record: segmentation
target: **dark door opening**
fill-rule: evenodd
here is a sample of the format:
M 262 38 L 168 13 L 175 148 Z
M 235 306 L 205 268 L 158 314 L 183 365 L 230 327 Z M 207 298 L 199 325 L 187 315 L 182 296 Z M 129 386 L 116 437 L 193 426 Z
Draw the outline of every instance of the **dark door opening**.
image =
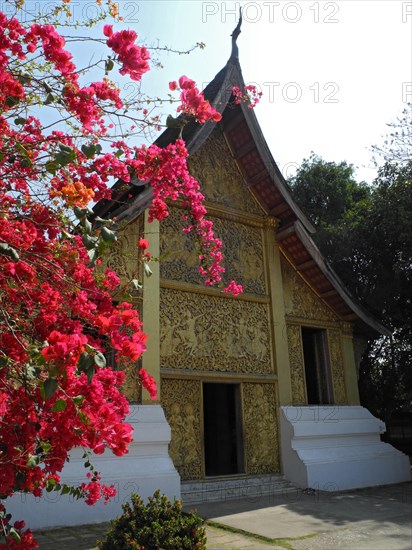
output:
M 327 354 L 326 331 L 319 329 L 302 327 L 302 338 L 305 370 L 308 404 L 320 405 L 321 404 L 330 404 L 332 401 L 332 395 L 328 356 Z
M 243 456 L 241 422 L 240 391 L 239 385 L 233 384 L 203 383 L 203 390 L 205 470 L 206 476 L 214 476 L 235 474 L 243 472 Z

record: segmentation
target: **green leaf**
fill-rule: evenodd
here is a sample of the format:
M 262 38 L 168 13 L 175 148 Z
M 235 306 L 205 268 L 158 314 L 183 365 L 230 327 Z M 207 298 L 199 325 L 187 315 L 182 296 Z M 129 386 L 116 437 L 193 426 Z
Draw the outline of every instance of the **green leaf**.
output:
M 51 450 L 52 446 L 49 442 L 45 441 L 41 441 L 40 444 L 41 449 L 42 447 L 43 452 L 47 453 L 48 452 Z M 55 482 L 55 480 L 50 479 L 49 482 L 50 483 Z
M 85 208 L 80 208 L 76 206 L 73 209 L 73 211 L 75 215 L 78 219 L 81 219 L 86 216 L 87 212 L 87 209 Z
M 91 382 L 94 375 L 95 370 L 94 363 L 95 365 L 94 357 L 89 354 L 90 353 L 84 352 L 83 352 L 80 357 L 78 365 L 78 370 L 85 373 L 88 379 L 89 383 Z
M 67 402 L 63 399 L 57 399 L 53 407 L 53 412 L 59 412 L 64 411 L 67 406 Z
M 91 383 L 94 375 L 95 373 L 95 369 L 93 364 L 92 366 L 88 367 L 85 371 L 85 373 L 88 379 L 88 382 Z
M 20 152 L 24 159 L 26 159 L 30 166 L 32 163 L 29 154 L 26 148 L 18 142 L 16 142 L 15 147 L 16 145 L 16 149 Z
M 14 122 L 17 125 L 22 125 L 26 123 L 26 119 L 22 117 L 19 117 L 15 119 Z
M 14 107 L 18 104 L 20 100 L 18 97 L 12 96 L 7 96 L 5 102 L 7 106 L 11 108 Z
M 90 267 L 94 267 L 97 259 L 98 259 L 98 250 L 95 248 L 91 249 L 93 250 L 88 250 L 88 254 L 90 262 Z
M 55 175 L 59 167 L 59 164 L 55 162 L 50 160 L 51 161 L 46 162 L 45 166 L 47 171 L 53 175 Z
M 44 102 L 43 103 L 44 105 L 48 105 L 52 103 L 55 99 L 55 97 L 52 93 L 48 93 Z
M 62 495 L 69 494 L 71 490 L 71 488 L 67 485 L 63 485 L 61 492 Z
M 61 144 L 59 144 L 60 152 L 56 154 L 55 159 L 54 159 L 59 165 L 64 166 L 75 161 L 76 159 L 76 153 L 74 149 L 72 147 Z
M 0 253 L 4 254 L 11 257 L 15 262 L 19 261 L 19 255 L 15 249 L 11 247 L 8 243 L 0 243 Z
M 81 150 L 87 158 L 88 159 L 90 159 L 95 155 L 96 151 L 96 147 L 93 143 L 89 146 L 84 144 L 83 146 L 82 144 Z
M 74 152 L 74 149 L 70 146 L 60 143 L 59 142 L 59 147 L 62 152 L 70 153 Z
M 20 73 L 17 77 L 18 80 L 21 84 L 25 85 L 30 83 L 31 81 L 31 76 L 25 73 Z
M 54 394 L 58 386 L 58 381 L 54 378 L 48 378 L 44 383 L 44 395 L 45 399 L 50 399 Z
M 21 166 L 23 167 L 27 167 L 31 166 L 32 163 L 31 160 L 30 160 L 26 158 L 22 158 L 20 162 Z
M 87 234 L 90 235 L 92 234 L 92 224 L 86 217 L 84 220 L 84 227 Z
M 82 353 L 79 359 L 78 368 L 81 371 L 83 371 L 89 367 L 89 366 L 94 364 L 94 362 L 93 358 L 90 354 L 86 352 L 82 352 Z
M 94 361 L 97 366 L 101 368 L 105 368 L 106 366 L 106 359 L 104 355 L 100 352 L 97 352 L 94 357 Z
M 14 538 L 16 542 L 20 543 L 21 542 L 21 538 L 19 534 L 14 527 L 11 527 L 9 530 L 8 535 Z
M 101 230 L 101 236 L 104 241 L 113 242 L 117 240 L 117 237 L 115 232 L 111 230 L 106 227 L 102 227 Z
M 106 75 L 114 68 L 114 64 L 113 60 L 109 57 L 107 61 L 105 63 L 105 73 Z
M 44 88 L 47 93 L 51 93 L 52 91 L 52 89 L 49 84 L 45 81 L 43 81 L 43 83 L 42 83 Z
M 27 464 L 29 468 L 32 468 L 36 467 L 39 463 L 39 456 L 33 455 L 29 455 L 28 462 Z
M 77 406 L 82 404 L 85 398 L 83 395 L 77 395 L 79 396 L 75 396 L 72 400 L 75 405 L 77 405 Z

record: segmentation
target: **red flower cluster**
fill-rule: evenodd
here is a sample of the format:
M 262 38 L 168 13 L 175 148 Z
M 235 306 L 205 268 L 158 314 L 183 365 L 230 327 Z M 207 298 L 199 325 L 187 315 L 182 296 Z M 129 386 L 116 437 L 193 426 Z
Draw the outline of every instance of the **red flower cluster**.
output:
M 32 532 L 29 530 L 24 531 L 25 523 L 24 521 L 16 521 L 12 524 L 10 524 L 9 516 L 5 515 L 5 507 L 0 503 L 0 513 L 2 521 L 2 529 L 9 533 L 9 527 L 12 527 L 14 531 L 19 536 L 20 540 L 11 534 L 8 535 L 5 540 L 5 544 L 0 543 L 0 549 L 9 550 L 21 549 L 28 550 L 40 547 L 34 539 Z
M 147 148 L 143 147 L 137 150 L 136 159 L 130 160 L 130 164 L 140 180 L 149 182 L 153 190 L 154 197 L 149 212 L 149 220 L 156 219 L 160 221 L 168 215 L 166 200 L 172 200 L 183 199 L 183 204 L 189 211 L 191 220 L 184 230 L 186 232 L 193 232 L 199 240 L 201 249 L 199 273 L 205 277 L 207 286 L 219 283 L 224 269 L 221 265 L 222 259 L 222 242 L 213 235 L 213 223 L 205 218 L 206 210 L 203 204 L 204 197 L 200 191 L 199 183 L 189 174 L 187 163 L 188 153 L 184 141 L 179 138 L 175 144 L 170 144 L 162 149 L 154 145 Z
M 181 90 L 180 98 L 181 104 L 176 111 L 182 112 L 194 117 L 199 123 L 204 123 L 209 120 L 216 122 L 221 120 L 222 116 L 217 110 L 210 105 L 209 101 L 205 100 L 203 93 L 198 90 L 194 81 L 183 75 L 179 80 L 179 86 Z M 175 81 L 169 83 L 169 88 L 172 92 L 179 87 Z
M 148 240 L 144 239 L 145 238 L 140 238 L 138 244 L 138 248 L 142 250 L 146 250 L 149 246 L 149 244 Z
M 96 473 L 93 477 L 89 472 L 88 477 L 92 479 L 87 483 L 82 483 L 81 486 L 82 490 L 86 496 L 85 504 L 92 505 L 94 504 L 103 497 L 105 506 L 108 502 L 108 501 L 116 495 L 116 491 L 113 485 L 109 487 L 101 485 L 100 481 L 101 481 L 100 475 Z
M 108 37 L 107 44 L 117 55 L 120 63 L 122 63 L 122 67 L 119 74 L 125 75 L 129 75 L 132 80 L 137 81 L 141 80 L 142 75 L 149 70 L 149 66 L 148 61 L 150 57 L 148 50 L 144 47 L 137 46 L 135 42 L 137 39 L 137 34 L 131 30 L 124 30 L 114 33 L 111 25 L 105 25 L 103 30 L 104 35 Z
M 229 284 L 224 290 L 225 293 L 230 293 L 234 296 L 238 296 L 239 294 L 243 293 L 243 288 L 241 284 L 237 284 L 233 279 Z
M 234 86 L 232 89 L 232 93 L 235 99 L 235 104 L 239 104 L 243 101 L 249 102 L 248 108 L 252 109 L 258 104 L 263 94 L 257 90 L 256 86 L 252 85 L 245 85 L 243 93 L 238 86 Z
M 139 370 L 139 376 L 143 387 L 149 392 L 151 399 L 156 400 L 157 398 L 157 390 L 156 383 L 154 379 L 151 375 L 148 374 L 146 370 L 142 368 L 142 369 Z

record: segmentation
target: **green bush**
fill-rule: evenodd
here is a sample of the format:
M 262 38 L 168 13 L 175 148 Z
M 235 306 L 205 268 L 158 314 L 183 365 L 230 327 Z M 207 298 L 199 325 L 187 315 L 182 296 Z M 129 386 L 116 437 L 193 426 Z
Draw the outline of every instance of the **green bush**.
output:
M 138 495 L 132 494 L 130 503 L 122 505 L 124 514 L 111 521 L 111 528 L 108 532 L 104 541 L 98 543 L 98 549 L 103 550 L 190 550 L 204 550 L 206 541 L 205 530 L 202 526 L 204 520 L 192 513 L 183 512 L 181 501 L 175 500 L 173 504 L 157 490 L 146 505 Z

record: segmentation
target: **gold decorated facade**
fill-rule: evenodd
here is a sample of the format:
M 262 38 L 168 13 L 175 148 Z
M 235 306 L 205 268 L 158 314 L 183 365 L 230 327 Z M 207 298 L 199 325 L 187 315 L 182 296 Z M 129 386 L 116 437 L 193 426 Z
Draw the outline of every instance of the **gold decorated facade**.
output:
M 237 445 L 239 454 L 236 474 L 281 473 L 278 411 L 279 405 L 287 403 L 302 404 L 308 403 L 302 345 L 301 327 L 305 325 L 325 330 L 328 341 L 334 398 L 337 403 L 345 403 L 344 365 L 340 339 L 340 320 L 304 281 L 276 248 L 275 252 L 280 258 L 281 268 L 273 278 L 273 251 L 268 254 L 268 233 L 273 233 L 277 221 L 264 212 L 245 185 L 222 132 L 217 128 L 202 148 L 190 159 L 191 172 L 199 181 L 206 198 L 209 216 L 213 221 L 216 234 L 224 242 L 225 284 L 234 279 L 243 285 L 244 293 L 235 299 L 220 290 L 205 287 L 198 273 L 196 246 L 192 237 L 182 232 L 182 209 L 178 206 L 171 207 L 170 216 L 160 224 L 159 325 L 159 358 L 161 385 L 161 399 L 172 433 L 170 453 L 183 481 L 207 479 L 207 416 L 204 392 L 206 386 L 227 384 L 237 389 Z M 283 296 L 283 319 L 279 319 L 278 296 Z M 290 386 L 291 400 L 281 394 L 285 384 Z M 277 293 L 273 292 L 273 284 L 277 285 Z M 276 336 L 284 342 L 275 342 Z

